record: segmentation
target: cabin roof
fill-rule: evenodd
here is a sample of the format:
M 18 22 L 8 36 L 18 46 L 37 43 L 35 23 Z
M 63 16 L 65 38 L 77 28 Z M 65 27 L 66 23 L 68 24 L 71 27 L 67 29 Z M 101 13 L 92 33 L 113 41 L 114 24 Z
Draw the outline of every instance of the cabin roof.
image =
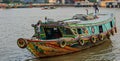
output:
M 46 27 L 64 27 L 68 28 L 69 27 L 68 24 L 64 24 L 66 23 L 62 24 L 59 22 L 50 22 L 52 23 L 46 22 L 48 23 L 42 23 L 41 26 Z
M 74 19 L 68 20 L 64 20 L 64 22 L 69 23 L 69 26 L 89 26 L 100 25 L 108 22 L 112 20 L 113 18 L 113 14 L 111 13 L 100 13 L 96 16 L 98 16 L 98 18 L 90 20 L 86 20 Z M 93 15 L 94 15 L 94 14 L 93 13 Z
M 47 22 L 48 23 L 42 23 L 42 26 L 53 27 L 63 27 L 67 26 L 72 27 L 79 27 L 77 26 L 81 27 L 88 26 L 100 25 L 108 22 L 112 20 L 113 16 L 113 14 L 111 13 L 99 13 L 97 16 L 99 17 L 91 20 L 87 20 L 75 19 L 70 19 L 56 22 L 49 22 L 51 23 Z M 93 13 L 93 15 L 94 15 L 94 14 Z

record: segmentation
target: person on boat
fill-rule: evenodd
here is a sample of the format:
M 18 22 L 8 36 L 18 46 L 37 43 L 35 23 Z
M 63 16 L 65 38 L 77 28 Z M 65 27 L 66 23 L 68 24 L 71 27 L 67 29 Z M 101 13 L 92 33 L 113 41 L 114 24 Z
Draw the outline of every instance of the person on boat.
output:
M 88 16 L 88 9 L 86 9 L 86 12 Z
M 36 25 L 36 26 L 37 38 L 40 39 L 40 32 L 41 20 L 39 20 Z
M 46 16 L 45 19 L 45 23 L 46 23 L 48 18 Z
M 94 3 L 93 8 L 95 9 L 95 13 L 99 12 L 98 5 L 97 3 Z

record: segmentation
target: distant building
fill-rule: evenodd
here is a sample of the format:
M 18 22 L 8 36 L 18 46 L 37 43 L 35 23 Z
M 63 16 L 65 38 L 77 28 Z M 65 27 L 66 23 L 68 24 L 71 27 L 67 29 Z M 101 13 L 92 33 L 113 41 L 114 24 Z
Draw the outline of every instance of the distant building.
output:
M 4 2 L 20 2 L 20 0 L 2 0 Z M 0 1 L 1 1 L 1 0 L 0 0 Z
M 57 5 L 58 4 L 62 4 L 62 0 L 56 0 Z
M 56 0 L 56 3 L 63 4 L 74 4 L 74 0 Z
M 88 2 L 88 0 L 74 0 L 74 2 Z M 91 0 L 94 1 L 96 0 Z
M 0 2 L 3 2 L 3 0 L 0 0 Z
M 34 1 L 32 0 L 20 0 L 20 1 L 26 3 L 30 3 Z
M 116 0 L 100 0 L 99 3 L 100 6 L 102 7 L 106 7 L 106 3 L 109 2 L 116 2 Z
M 33 3 L 49 3 L 49 0 L 33 0 Z
M 84 2 L 88 2 L 88 0 L 74 0 L 74 3 L 78 5 Z
M 57 0 L 49 0 L 49 3 L 53 3 L 53 4 L 57 2 Z
M 48 3 L 48 0 L 20 0 L 21 2 L 28 3 Z
M 65 0 L 65 4 L 74 4 L 74 0 Z
M 120 2 L 120 0 L 116 0 L 119 2 Z

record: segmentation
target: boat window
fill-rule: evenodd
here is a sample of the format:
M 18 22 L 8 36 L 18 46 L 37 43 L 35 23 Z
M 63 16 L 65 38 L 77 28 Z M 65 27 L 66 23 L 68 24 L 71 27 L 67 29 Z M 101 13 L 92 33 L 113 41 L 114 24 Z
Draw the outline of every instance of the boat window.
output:
M 112 20 L 110 23 L 111 29 L 113 27 Z
M 38 30 L 39 28 L 35 26 L 34 27 L 35 34 L 31 37 L 38 37 L 38 31 L 40 31 L 40 35 L 39 33 L 41 39 L 45 39 L 45 35 L 44 28 L 42 27 L 40 27 L 40 30 Z
M 99 27 L 99 33 L 102 33 L 103 32 L 103 28 L 101 24 Z
M 44 28 L 44 29 L 46 35 L 46 39 L 54 39 L 62 37 L 62 35 L 59 29 L 60 28 Z
M 77 29 L 78 34 L 82 34 L 82 30 L 81 29 Z
M 67 35 L 73 35 L 72 31 L 68 28 L 61 28 L 64 34 Z

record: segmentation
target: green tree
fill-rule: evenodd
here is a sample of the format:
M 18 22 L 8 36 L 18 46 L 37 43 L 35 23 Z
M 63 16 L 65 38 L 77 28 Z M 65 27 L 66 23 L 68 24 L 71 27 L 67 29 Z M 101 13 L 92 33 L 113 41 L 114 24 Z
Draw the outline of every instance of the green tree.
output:
M 15 3 L 20 3 L 20 0 L 14 0 Z
M 45 0 L 45 3 L 49 3 L 48 0 Z
M 10 0 L 3 0 L 3 3 L 10 3 L 12 1 Z
M 97 0 L 89 0 L 87 1 L 93 2 L 97 2 Z

